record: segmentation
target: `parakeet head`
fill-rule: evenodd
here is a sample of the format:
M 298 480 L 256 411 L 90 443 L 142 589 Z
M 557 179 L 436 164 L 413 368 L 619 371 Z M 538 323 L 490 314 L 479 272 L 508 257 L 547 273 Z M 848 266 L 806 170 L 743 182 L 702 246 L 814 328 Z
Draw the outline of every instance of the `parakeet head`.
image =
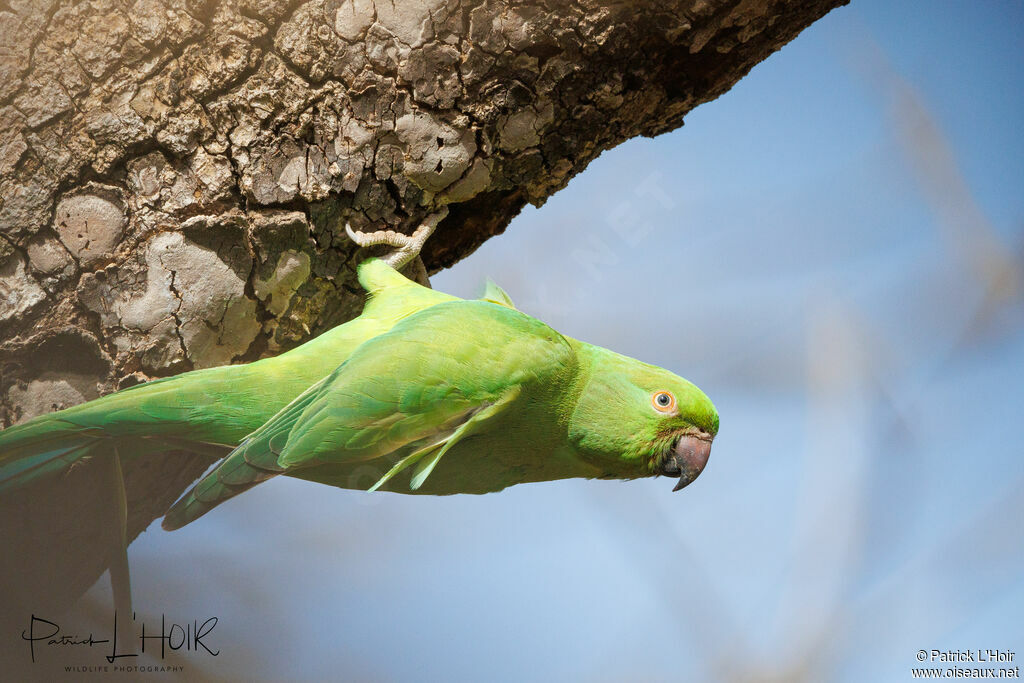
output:
M 637 477 L 655 474 L 678 477 L 676 491 L 689 484 L 700 474 L 707 462 L 712 442 L 719 428 L 718 414 L 708 397 L 692 383 L 666 370 L 593 346 L 580 344 L 578 352 L 584 370 L 581 390 L 569 417 L 569 438 L 581 455 L 612 477 Z

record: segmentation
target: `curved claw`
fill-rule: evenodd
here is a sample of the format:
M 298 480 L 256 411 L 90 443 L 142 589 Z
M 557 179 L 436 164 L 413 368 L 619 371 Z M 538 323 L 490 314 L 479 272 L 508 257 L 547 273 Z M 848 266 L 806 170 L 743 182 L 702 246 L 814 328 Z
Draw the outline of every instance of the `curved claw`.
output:
M 438 223 L 448 215 L 448 208 L 444 207 L 428 217 L 411 236 L 389 230 L 382 230 L 369 233 L 353 230 L 347 221 L 344 229 L 351 240 L 361 247 L 368 247 L 378 245 L 386 245 L 396 248 L 381 259 L 396 269 L 400 269 L 413 259 L 418 256 L 426 241 L 436 229 Z

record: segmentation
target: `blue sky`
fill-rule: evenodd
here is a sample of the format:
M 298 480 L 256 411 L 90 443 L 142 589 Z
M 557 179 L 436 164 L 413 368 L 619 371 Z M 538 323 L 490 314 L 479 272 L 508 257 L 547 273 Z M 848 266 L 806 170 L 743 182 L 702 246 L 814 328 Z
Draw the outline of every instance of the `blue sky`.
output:
M 521 309 L 574 336 L 669 368 L 700 385 L 718 405 L 722 425 L 708 468 L 696 483 L 677 495 L 663 478 L 634 482 L 567 481 L 515 487 L 497 495 L 435 498 L 349 492 L 299 481 L 274 480 L 223 506 L 200 523 L 169 535 L 152 527 L 130 549 L 136 601 L 141 610 L 193 619 L 216 613 L 222 654 L 205 669 L 222 678 L 241 669 L 262 680 L 696 680 L 731 680 L 803 670 L 807 680 L 907 680 L 918 649 L 1024 648 L 1024 549 L 1020 543 L 1021 407 L 1024 403 L 1024 334 L 1019 286 L 979 318 L 987 279 L 1024 246 L 1024 44 L 1024 6 L 1017 2 L 893 2 L 857 0 L 815 24 L 722 97 L 695 110 L 677 132 L 609 150 L 540 209 L 527 208 L 502 235 L 433 281 L 435 289 L 476 297 L 488 275 L 506 288 Z M 983 267 L 971 254 L 999 254 Z

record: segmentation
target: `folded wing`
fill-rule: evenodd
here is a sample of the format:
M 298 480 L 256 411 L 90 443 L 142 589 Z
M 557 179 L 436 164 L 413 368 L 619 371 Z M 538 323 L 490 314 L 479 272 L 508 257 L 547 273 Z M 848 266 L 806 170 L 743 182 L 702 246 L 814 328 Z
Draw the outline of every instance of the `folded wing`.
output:
M 266 479 L 302 468 L 334 463 L 353 463 L 402 456 L 372 488 L 379 486 L 406 467 L 414 467 L 412 482 L 415 489 L 427 478 L 446 451 L 464 437 L 483 428 L 518 400 L 521 386 L 570 370 L 574 352 L 562 336 L 542 323 L 508 307 L 484 301 L 456 301 L 439 304 L 407 318 L 387 332 L 363 344 L 329 376 L 315 384 L 248 437 L 223 462 L 171 508 L 162 525 L 171 530 L 189 523 L 225 500 Z

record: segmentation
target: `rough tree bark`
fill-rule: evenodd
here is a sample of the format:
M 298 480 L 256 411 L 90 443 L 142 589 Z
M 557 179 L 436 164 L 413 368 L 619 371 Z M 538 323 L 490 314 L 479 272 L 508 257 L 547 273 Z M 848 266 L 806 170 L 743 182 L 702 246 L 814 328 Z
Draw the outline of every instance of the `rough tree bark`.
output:
M 653 136 L 679 127 L 690 109 L 723 93 L 757 64 L 843 0 L 512 1 L 234 0 L 8 0 L 0 3 L 0 424 L 7 425 L 155 377 L 277 353 L 355 315 L 363 301 L 352 274 L 356 258 L 342 227 L 409 229 L 443 205 L 451 209 L 422 256 L 430 272 L 449 266 L 501 231 L 527 202 L 539 205 L 604 150 L 636 135 Z M 96 509 L 97 472 L 85 462 L 64 478 L 61 491 L 29 491 L 3 511 L 5 545 L 39 558 L 25 576 L 26 595 L 39 590 L 51 598 L 34 606 L 67 604 L 93 583 L 107 565 Z M 208 464 L 206 457 L 185 453 L 131 464 L 126 472 L 131 539 L 146 529 Z

